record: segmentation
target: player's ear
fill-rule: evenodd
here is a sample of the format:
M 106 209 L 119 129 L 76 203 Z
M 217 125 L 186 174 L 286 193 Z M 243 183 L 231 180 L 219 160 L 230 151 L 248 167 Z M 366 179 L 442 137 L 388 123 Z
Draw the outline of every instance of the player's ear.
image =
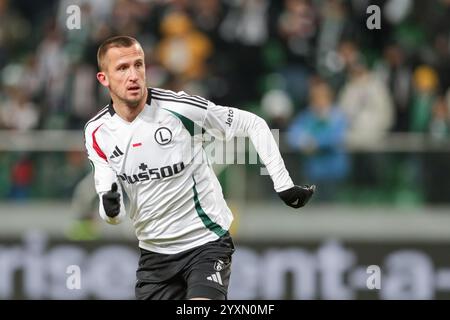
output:
M 96 76 L 97 76 L 97 80 L 104 86 L 107 87 L 109 86 L 109 82 L 106 74 L 104 73 L 106 72 L 101 71 L 99 72 L 98 72 Z

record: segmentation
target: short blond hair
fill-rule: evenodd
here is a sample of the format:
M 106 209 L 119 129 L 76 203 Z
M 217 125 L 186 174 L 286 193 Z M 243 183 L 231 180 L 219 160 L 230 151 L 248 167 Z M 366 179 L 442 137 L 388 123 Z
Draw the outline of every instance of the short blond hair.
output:
M 99 47 L 97 53 L 97 61 L 98 67 L 100 71 L 104 70 L 103 60 L 107 52 L 110 48 L 116 48 L 114 47 L 123 48 L 128 48 L 136 44 L 140 45 L 138 41 L 135 38 L 127 36 L 115 36 L 105 40 Z

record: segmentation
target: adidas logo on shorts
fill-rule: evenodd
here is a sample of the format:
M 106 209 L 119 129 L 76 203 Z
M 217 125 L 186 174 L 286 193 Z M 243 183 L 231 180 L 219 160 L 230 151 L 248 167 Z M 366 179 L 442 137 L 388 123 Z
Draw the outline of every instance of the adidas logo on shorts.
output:
M 208 280 L 221 284 L 219 285 L 223 285 L 220 273 L 218 272 L 214 273 L 216 274 L 212 274 L 212 275 L 207 277 L 207 281 Z

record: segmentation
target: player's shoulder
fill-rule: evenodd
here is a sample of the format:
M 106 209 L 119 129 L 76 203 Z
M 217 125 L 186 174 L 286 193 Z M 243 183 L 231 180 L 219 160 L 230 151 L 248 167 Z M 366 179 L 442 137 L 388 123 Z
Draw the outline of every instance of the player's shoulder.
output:
M 112 107 L 108 104 L 103 108 L 95 115 L 85 123 L 84 130 L 85 134 L 93 130 L 99 126 L 103 123 L 111 118 L 112 110 L 111 112 Z
M 189 94 L 184 91 L 175 92 L 175 91 L 160 88 L 150 87 L 149 90 L 152 99 L 165 104 L 176 105 L 182 105 L 187 107 L 191 107 L 198 108 L 205 110 L 208 108 L 209 101 L 201 96 Z

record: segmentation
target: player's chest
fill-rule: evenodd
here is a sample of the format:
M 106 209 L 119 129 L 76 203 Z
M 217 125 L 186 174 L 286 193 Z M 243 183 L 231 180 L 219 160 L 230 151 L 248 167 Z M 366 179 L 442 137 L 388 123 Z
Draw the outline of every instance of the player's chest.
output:
M 159 120 L 148 122 L 141 121 L 131 126 L 120 128 L 115 132 L 115 138 L 111 139 L 108 148 L 110 165 L 117 173 L 124 172 L 131 174 L 140 172 L 149 168 L 158 168 L 175 165 L 182 162 L 188 152 L 190 145 L 190 135 L 183 128 L 179 120 L 173 117 L 167 117 Z

